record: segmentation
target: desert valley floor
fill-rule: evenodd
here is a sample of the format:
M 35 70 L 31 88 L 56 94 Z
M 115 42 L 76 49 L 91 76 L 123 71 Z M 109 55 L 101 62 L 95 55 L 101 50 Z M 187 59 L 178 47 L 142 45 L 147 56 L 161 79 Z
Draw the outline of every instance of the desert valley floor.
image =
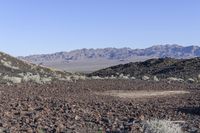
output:
M 200 84 L 194 84 L 173 82 L 169 83 L 164 81 L 154 82 L 156 81 L 128 80 L 114 80 L 82 80 L 74 82 L 63 82 L 61 81 L 49 84 L 43 85 L 32 83 L 28 83 L 12 85 L 0 85 L 0 132 L 11 133 L 24 132 L 35 133 L 33 132 L 44 133 L 48 132 L 77 133 L 105 133 L 129 133 L 151 132 L 147 130 L 148 126 L 148 121 L 153 120 L 168 120 L 179 125 L 182 131 L 198 133 L 200 132 Z

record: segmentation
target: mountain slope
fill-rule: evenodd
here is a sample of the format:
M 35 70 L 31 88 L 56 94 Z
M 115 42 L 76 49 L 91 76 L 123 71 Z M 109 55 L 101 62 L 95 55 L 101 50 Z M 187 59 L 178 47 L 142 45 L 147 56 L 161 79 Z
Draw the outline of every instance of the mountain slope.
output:
M 145 75 L 151 77 L 156 76 L 160 78 L 163 78 L 174 77 L 186 79 L 191 78 L 197 78 L 200 73 L 200 58 L 198 57 L 199 58 L 185 59 L 180 59 L 166 58 L 152 59 L 142 62 L 137 62 L 133 63 L 133 62 L 127 64 L 123 64 L 111 67 L 97 71 L 90 74 L 88 75 L 91 76 L 109 77 L 112 76 L 119 76 L 120 74 L 129 75 L 132 77 L 140 78 Z
M 49 82 L 54 79 L 57 78 L 63 78 L 68 75 L 70 74 L 68 73 L 56 70 L 51 69 L 46 67 L 44 67 L 26 62 L 13 57 L 7 54 L 0 52 L 0 81 L 1 83 L 4 82 L 6 83 L 8 81 L 15 83 L 20 83 L 24 81 L 34 81 L 38 83 L 42 83 Z
M 89 72 L 104 68 L 115 65 L 128 63 L 129 62 L 142 61 L 153 58 L 161 58 L 168 57 L 181 59 L 179 58 L 188 58 L 199 57 L 200 55 L 200 47 L 196 46 L 189 46 L 185 47 L 177 45 L 156 45 L 158 46 L 153 46 L 145 49 L 141 49 L 119 48 L 115 48 L 93 49 L 84 49 L 76 50 L 68 52 L 60 52 L 52 54 L 36 55 L 29 56 L 25 57 L 20 57 L 18 58 L 23 59 L 30 62 L 38 64 L 42 64 L 45 66 L 61 69 L 74 72 L 75 71 L 84 71 Z

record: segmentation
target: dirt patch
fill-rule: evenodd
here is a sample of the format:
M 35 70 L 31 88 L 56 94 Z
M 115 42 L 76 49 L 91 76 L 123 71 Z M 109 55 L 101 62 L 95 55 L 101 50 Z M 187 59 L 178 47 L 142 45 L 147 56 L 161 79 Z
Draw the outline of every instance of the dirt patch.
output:
M 128 91 L 116 90 L 112 90 L 110 91 L 106 91 L 102 93 L 98 93 L 98 94 L 105 95 L 114 96 L 124 98 L 141 98 L 148 97 L 163 96 L 175 95 L 180 94 L 186 94 L 190 92 L 188 91 Z

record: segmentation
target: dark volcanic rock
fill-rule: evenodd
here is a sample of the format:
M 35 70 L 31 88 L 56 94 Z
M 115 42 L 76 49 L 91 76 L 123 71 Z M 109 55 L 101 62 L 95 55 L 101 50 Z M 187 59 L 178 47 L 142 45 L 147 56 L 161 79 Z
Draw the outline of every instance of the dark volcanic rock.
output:
M 134 80 L 87 80 L 85 81 L 77 81 L 76 83 L 70 82 L 58 82 L 51 84 L 42 85 L 32 84 L 20 84 L 16 86 L 10 86 L 0 85 L 0 91 L 2 92 L 0 95 L 0 130 L 7 132 L 66 132 L 96 133 L 97 132 L 106 131 L 109 133 L 139 132 L 138 133 L 144 132 L 145 121 L 151 119 L 163 119 L 175 121 L 186 121 L 181 126 L 184 130 L 194 132 L 200 132 L 200 116 L 198 112 L 200 105 L 200 101 L 199 84 L 170 83 L 159 81 L 161 82 L 157 82 Z M 157 90 L 161 91 L 164 90 L 185 90 L 190 92 L 190 93 L 179 95 L 171 95 L 167 96 L 146 98 L 146 97 L 136 99 L 115 97 L 107 95 L 99 95 L 98 93 L 111 90 L 117 90 L 115 89 L 129 91 L 144 90 L 148 91 Z M 82 88 L 88 88 L 88 90 Z
M 186 79 L 191 78 L 197 79 L 199 74 L 200 74 L 200 58 L 184 59 L 163 58 L 162 58 L 158 59 L 152 59 L 142 62 L 131 63 L 120 65 L 115 66 L 100 70 L 89 74 L 89 76 L 98 76 L 103 77 L 115 75 L 113 76 L 119 76 L 119 74 L 129 75 L 135 77 L 140 78 L 145 75 L 151 77 L 156 76 L 160 78 L 163 78 L 174 77 Z

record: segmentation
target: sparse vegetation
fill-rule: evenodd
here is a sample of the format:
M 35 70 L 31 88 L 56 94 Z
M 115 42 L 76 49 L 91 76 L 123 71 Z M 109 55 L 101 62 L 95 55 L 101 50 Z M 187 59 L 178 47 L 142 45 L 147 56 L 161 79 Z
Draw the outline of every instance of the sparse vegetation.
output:
M 132 62 L 125 64 L 114 66 L 100 70 L 93 72 L 87 75 L 92 76 L 109 77 L 112 75 L 117 76 L 123 73 L 123 75 L 130 75 L 130 77 L 134 77 L 138 79 L 140 79 L 145 75 L 149 77 L 151 77 L 156 76 L 159 80 L 166 79 L 169 77 L 181 78 L 182 79 L 186 80 L 189 78 L 198 79 L 200 82 L 200 75 L 198 76 L 199 72 L 200 74 L 200 68 L 199 70 L 200 64 L 200 59 L 198 56 L 197 58 L 185 59 L 162 58 L 156 59 L 150 59 L 146 61 L 142 62 Z
M 104 78 L 97 76 L 92 76 L 91 79 L 98 80 L 102 80 Z
M 18 70 L 19 68 L 11 65 L 13 64 L 9 61 L 4 61 L 2 58 L 1 62 L 4 66 L 12 69 Z
M 183 133 L 183 132 L 180 126 L 179 125 L 174 123 L 174 122 L 166 120 L 160 120 L 157 119 L 153 120 L 147 121 L 147 131 L 151 132 L 152 133 Z
M 149 80 L 151 78 L 149 77 L 144 75 L 143 77 L 142 75 L 142 80 Z
M 7 75 L 3 77 L 3 79 L 13 83 L 21 83 L 22 82 L 22 78 L 18 77 L 10 77 Z
M 106 80 L 79 80 L 75 82 L 58 81 L 43 85 L 38 85 L 31 82 L 27 84 L 12 85 L 10 86 L 0 84 L 1 108 L 0 116 L 3 120 L 3 127 L 11 132 L 16 132 L 20 130 L 33 131 L 40 131 L 37 129 L 41 129 L 45 132 L 64 132 L 69 130 L 69 127 L 73 127 L 70 131 L 75 132 L 79 132 L 83 133 L 89 131 L 98 132 L 100 128 L 102 132 L 108 131 L 117 132 L 117 131 L 126 132 L 144 133 L 146 128 L 143 127 L 150 127 L 151 133 L 158 133 L 166 130 L 169 131 L 178 131 L 173 129 L 174 127 L 183 128 L 188 132 L 196 132 L 200 130 L 194 127 L 199 124 L 200 120 L 199 115 L 195 115 L 182 112 L 178 107 L 183 107 L 192 103 L 193 106 L 198 107 L 200 94 L 198 89 L 195 89 L 195 84 L 183 84 L 178 82 L 169 84 L 163 81 L 155 82 L 139 80 L 127 80 L 117 79 L 113 80 L 110 79 Z M 171 118 L 175 120 L 185 120 L 187 123 L 181 123 L 180 126 L 170 122 L 161 120 L 154 120 L 154 118 Z M 123 96 L 121 99 L 117 94 L 111 95 L 112 93 L 105 95 L 97 95 L 100 93 L 112 91 L 113 89 L 116 93 Z M 30 122 L 34 125 L 38 124 L 38 127 L 33 125 L 33 128 L 28 128 Z M 31 122 L 34 119 L 42 123 Z M 11 125 L 10 121 L 16 121 Z M 149 124 L 145 121 L 150 119 Z M 189 88 L 194 88 L 191 92 Z M 42 125 L 47 125 L 44 129 Z M 180 110 L 178 114 L 176 110 Z M 55 122 L 56 119 L 60 120 Z M 182 91 L 176 91 L 178 90 L 184 90 Z
M 168 77 L 170 78 L 166 78 L 170 81 L 173 81 L 184 82 L 184 79 L 172 77 Z
M 195 83 L 195 80 L 192 78 L 188 78 L 187 82 L 188 81 L 190 83 Z
M 32 118 L 39 121 L 48 126 L 44 130 L 43 125 L 36 123 L 40 126 L 39 131 L 36 126 L 28 130 L 49 132 L 53 131 L 60 132 L 65 131 L 66 124 L 73 128 L 72 131 L 85 132 L 83 131 L 87 126 L 88 131 L 102 129 L 102 132 L 111 130 L 115 131 L 119 130 L 124 132 L 128 132 L 128 129 L 141 133 L 145 123 L 140 119 L 151 118 L 172 117 L 191 120 L 195 123 L 199 123 L 199 119 L 192 120 L 188 114 L 175 114 L 175 107 L 177 110 L 177 105 L 181 107 L 191 103 L 196 107 L 198 104 L 199 93 L 195 88 L 198 82 L 194 82 L 194 84 L 183 84 L 184 79 L 175 77 L 166 78 L 160 77 L 146 73 L 136 76 L 126 73 L 120 71 L 107 76 L 101 75 L 87 77 L 87 75 L 80 73 L 68 74 L 70 73 L 55 70 L 37 65 L 27 63 L 16 59 L 7 55 L 1 55 L 2 60 L 7 61 L 5 66 L 5 62 L 0 64 L 0 79 L 2 80 L 3 86 L 0 85 L 0 96 L 3 95 L 1 98 L 3 111 L 0 112 L 0 116 L 6 124 L 4 127 L 12 132 L 16 132 L 28 123 L 26 121 L 31 121 Z M 179 126 L 163 120 L 148 121 L 148 127 L 151 132 L 161 132 L 170 131 L 167 133 L 179 131 L 179 129 L 174 130 L 174 127 Z M 188 78 L 187 82 L 197 81 L 197 74 L 196 77 Z M 15 124 L 9 125 L 14 119 L 20 126 L 20 127 Z M 189 126 L 187 130 L 188 132 L 194 126 Z M 55 119 L 60 119 L 59 123 L 55 123 Z M 182 81 L 167 83 L 168 79 L 170 81 Z M 16 66 L 20 69 L 13 69 L 12 66 Z M 193 88 L 191 93 L 188 88 Z M 171 113 L 167 114 L 166 115 L 166 110 Z M 26 120 L 25 122 L 23 117 L 26 116 Z M 48 117 L 48 122 L 44 120 Z M 109 129 L 110 124 L 113 128 Z M 143 114 L 143 118 L 139 116 Z M 14 85 L 17 83 L 22 83 L 20 84 Z M 139 80 L 133 80 L 137 78 Z M 135 116 L 133 118 L 129 116 Z M 147 82 L 142 80 L 147 80 Z
M 156 77 L 158 76 L 154 76 L 153 79 L 154 81 L 158 82 L 160 80 Z

